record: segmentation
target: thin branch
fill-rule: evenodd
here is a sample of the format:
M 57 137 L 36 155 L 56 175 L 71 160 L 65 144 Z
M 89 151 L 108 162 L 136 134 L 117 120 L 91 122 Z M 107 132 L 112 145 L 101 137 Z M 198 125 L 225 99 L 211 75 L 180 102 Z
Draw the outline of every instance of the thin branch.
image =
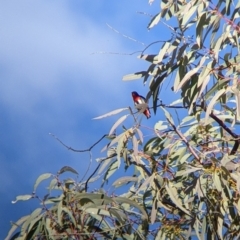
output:
M 107 136 L 109 135 L 107 134 L 105 134 L 96 142 L 89 148 L 84 150 L 78 150 L 68 146 L 61 141 L 58 137 L 51 133 L 48 134 L 51 135 L 53 137 L 59 142 L 66 148 L 69 150 L 76 152 L 87 152 L 91 151 L 93 147 L 94 147 Z
M 186 145 L 191 153 L 192 153 L 195 158 L 200 162 L 200 158 L 199 157 L 192 147 L 189 143 L 188 141 L 180 131 L 179 132 L 175 125 L 171 123 L 171 122 L 167 117 L 167 120 L 177 134 L 182 140 Z
M 117 30 L 115 29 L 107 23 L 105 24 L 113 31 L 118 34 L 119 34 L 124 37 L 130 40 L 140 44 L 144 46 L 145 44 L 144 43 L 137 40 L 126 35 L 121 33 Z
M 58 137 L 51 133 L 48 134 L 51 135 L 53 137 L 59 142 L 66 148 L 69 150 L 73 151 L 74 152 L 78 152 L 82 153 L 85 152 L 89 152 L 90 156 L 90 161 L 87 169 L 84 175 L 81 180 L 82 182 L 83 180 L 87 174 L 89 170 L 92 163 L 92 154 L 91 152 L 92 148 L 93 148 L 107 136 L 109 134 L 105 134 L 96 142 L 89 148 L 84 150 L 78 150 L 68 146 L 59 139 Z M 90 176 L 87 180 L 85 184 L 85 190 L 87 193 L 87 186 L 89 181 L 99 168 L 100 167 L 102 162 L 100 162 L 98 166 L 95 170 Z
M 90 175 L 85 184 L 85 190 L 87 193 L 88 183 L 90 180 L 94 175 L 97 171 L 101 165 L 102 163 L 103 162 L 107 160 L 116 156 L 118 155 L 116 153 L 103 159 L 102 160 L 98 165 L 92 174 Z
M 102 164 L 102 160 L 98 165 L 97 167 L 91 175 L 90 175 L 85 184 L 85 192 L 87 192 L 88 184 L 88 183 L 93 176 L 97 171 L 101 165 Z
M 238 135 L 231 130 L 226 124 L 213 113 L 213 110 L 209 115 L 210 117 L 216 121 L 219 125 L 221 127 L 235 139 L 235 142 L 233 147 L 230 153 L 230 155 L 234 155 L 237 151 L 238 147 L 239 149 L 240 141 L 240 135 Z M 206 112 L 207 109 L 205 105 L 204 106 L 204 102 L 202 102 L 202 105 L 198 105 L 196 106 L 200 107 Z

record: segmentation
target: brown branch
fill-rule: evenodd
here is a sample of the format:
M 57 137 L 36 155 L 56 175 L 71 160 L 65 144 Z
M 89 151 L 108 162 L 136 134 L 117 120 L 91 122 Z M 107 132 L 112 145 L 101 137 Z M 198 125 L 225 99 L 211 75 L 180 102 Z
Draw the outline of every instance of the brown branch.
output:
M 89 148 L 84 150 L 78 150 L 68 146 L 61 141 L 58 137 L 51 133 L 48 134 L 51 135 L 53 137 L 59 142 L 66 148 L 69 150 L 76 152 L 87 152 L 91 151 L 93 147 L 94 147 L 103 139 L 107 136 L 109 135 L 107 134 L 105 134 L 96 142 Z
M 234 145 L 230 153 L 230 155 L 234 155 L 237 151 L 238 147 L 239 149 L 240 141 L 240 135 L 238 135 L 231 130 L 226 124 L 213 113 L 213 110 L 209 115 L 210 117 L 216 121 L 219 125 L 221 127 L 235 139 L 234 141 L 235 141 Z M 202 102 L 202 105 L 197 105 L 200 107 L 206 112 L 207 109 L 205 105 L 204 106 L 204 102 Z
M 174 124 L 172 124 L 172 122 L 167 118 L 166 118 L 169 123 L 172 127 L 173 129 L 182 140 L 186 145 L 187 146 L 189 150 L 197 160 L 198 161 L 200 162 L 200 158 L 199 157 L 192 147 L 192 145 L 191 147 L 188 141 L 180 131 L 178 131 L 178 130 Z

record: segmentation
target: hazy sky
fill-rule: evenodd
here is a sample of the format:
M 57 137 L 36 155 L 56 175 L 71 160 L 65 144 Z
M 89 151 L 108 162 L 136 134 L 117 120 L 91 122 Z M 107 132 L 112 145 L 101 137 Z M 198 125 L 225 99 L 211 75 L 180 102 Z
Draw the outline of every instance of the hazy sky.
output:
M 55 173 L 62 167 L 66 165 L 74 167 L 81 177 L 85 172 L 89 161 L 88 153 L 80 155 L 69 151 L 48 135 L 51 131 L 69 146 L 80 149 L 88 148 L 92 144 L 110 129 L 116 118 L 101 120 L 92 120 L 92 118 L 118 108 L 133 106 L 131 95 L 131 91 L 138 90 L 143 96 L 148 92 L 148 86 L 144 87 L 141 81 L 122 82 L 122 77 L 126 74 L 146 69 L 148 65 L 142 60 L 136 58 L 138 54 L 130 56 L 121 54 L 142 50 L 145 46 L 126 38 L 109 28 L 106 23 L 126 35 L 146 44 L 159 40 L 166 40 L 165 35 L 158 28 L 148 31 L 147 26 L 150 18 L 144 15 L 138 14 L 137 11 L 155 14 L 159 11 L 159 3 L 155 2 L 151 7 L 146 0 L 114 0 L 110 1 L 98 0 L 70 0 L 66 1 L 48 0 L 12 0 L 0 1 L 0 117 L 0 195 L 0 239 L 4 238 L 10 228 L 10 221 L 16 221 L 19 217 L 29 214 L 37 205 L 37 201 L 11 204 L 18 194 L 31 194 L 35 180 L 40 174 L 48 172 Z M 99 150 L 104 146 L 104 142 L 94 150 L 93 158 L 98 156 Z M 100 54 L 100 52 L 115 52 L 120 54 Z M 154 117 L 147 123 L 154 125 Z

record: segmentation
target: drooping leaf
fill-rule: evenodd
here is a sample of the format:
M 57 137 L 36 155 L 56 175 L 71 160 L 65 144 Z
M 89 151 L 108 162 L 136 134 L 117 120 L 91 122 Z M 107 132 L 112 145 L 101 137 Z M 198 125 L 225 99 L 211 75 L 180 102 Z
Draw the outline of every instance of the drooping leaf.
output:
M 99 119 L 100 119 L 114 115 L 115 115 L 123 111 L 128 110 L 130 109 L 128 108 L 120 108 L 122 109 L 117 109 L 107 113 L 98 117 L 93 118 L 94 120 Z
M 15 201 L 12 201 L 13 204 L 17 203 L 16 202 L 21 200 L 22 201 L 26 201 L 34 197 L 31 195 L 20 195 L 18 196 L 17 196 Z
M 124 121 L 125 121 L 125 119 L 130 115 L 128 114 L 126 115 L 125 115 L 118 119 L 114 124 L 111 129 L 109 133 L 109 135 L 113 134 L 117 127 Z
M 16 229 L 24 223 L 29 217 L 29 215 L 22 217 L 15 223 L 12 222 L 12 224 L 11 222 L 12 226 L 8 233 L 7 238 L 6 236 L 5 240 L 11 240 L 12 238 L 11 239 L 12 234 L 16 231 Z
M 115 187 L 119 187 L 126 184 L 130 182 L 135 182 L 139 179 L 136 177 L 129 176 L 126 176 L 122 177 L 116 180 L 112 185 Z
M 220 97 L 227 91 L 225 89 L 221 89 L 221 91 L 220 89 L 212 99 L 209 104 L 207 108 L 205 119 L 205 123 L 206 125 L 210 114 L 213 109 L 213 107 L 216 103 L 216 102 L 219 98 Z
M 65 172 L 71 172 L 78 175 L 78 172 L 76 170 L 69 166 L 65 166 L 61 168 L 58 172 L 59 175 Z
M 137 72 L 133 74 L 129 74 L 124 76 L 122 80 L 125 81 L 134 80 L 139 79 L 145 76 L 146 76 L 147 72 L 145 71 L 141 71 L 143 72 Z
M 34 192 L 35 192 L 38 186 L 42 181 L 47 179 L 51 177 L 53 175 L 50 173 L 47 173 L 40 175 L 37 179 L 34 185 Z
M 153 17 L 148 25 L 148 29 L 150 29 L 156 25 L 157 25 L 161 18 L 161 13 L 156 14 L 154 17 Z

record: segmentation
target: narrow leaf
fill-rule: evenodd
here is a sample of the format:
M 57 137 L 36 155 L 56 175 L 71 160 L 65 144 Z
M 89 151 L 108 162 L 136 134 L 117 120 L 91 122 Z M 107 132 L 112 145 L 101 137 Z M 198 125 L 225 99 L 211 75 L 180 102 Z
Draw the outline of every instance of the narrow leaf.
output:
M 125 115 L 118 119 L 114 124 L 111 129 L 109 133 L 109 135 L 113 134 L 116 128 L 130 115 L 128 114 L 126 115 Z
M 134 80 L 139 79 L 145 76 L 146 74 L 147 76 L 147 72 L 145 71 L 141 71 L 143 72 L 137 72 L 133 74 L 129 74 L 124 76 L 122 80 L 125 81 Z
M 129 204 L 134 207 L 138 209 L 142 212 L 144 218 L 147 219 L 148 219 L 148 216 L 146 212 L 139 204 L 134 201 L 124 197 L 116 197 L 112 199 L 119 203 L 120 202 L 124 204 L 128 203 Z
M 5 240 L 9 240 L 13 239 L 11 237 L 12 235 L 16 230 L 20 226 L 29 218 L 29 215 L 25 216 L 21 218 L 15 223 L 12 222 L 12 224 L 11 222 L 12 226 L 8 233 L 7 238 L 6 236 Z
M 47 173 L 40 175 L 37 179 L 34 185 L 34 192 L 35 192 L 38 186 L 42 181 L 47 179 L 51 177 L 53 175 L 50 173 Z
M 189 212 L 182 206 L 181 201 L 178 197 L 178 194 L 176 190 L 172 185 L 173 184 L 166 184 L 166 186 L 165 187 L 171 199 L 176 205 L 179 208 L 184 212 L 188 214 L 189 216 Z
M 59 170 L 58 174 L 61 174 L 65 172 L 71 172 L 78 175 L 78 172 L 74 169 L 73 168 L 68 166 L 65 166 Z
M 137 128 L 136 130 L 138 134 L 141 144 L 143 143 L 143 134 L 140 129 Z
M 148 29 L 150 29 L 154 26 L 157 25 L 161 18 L 161 14 L 159 13 L 153 17 L 150 22 L 148 26 Z
M 206 59 L 205 55 L 204 58 L 203 56 L 198 66 L 189 71 L 180 82 L 178 86 L 177 85 L 176 93 L 179 89 L 183 88 L 182 87 L 193 75 L 197 73 L 202 66 Z
M 115 115 L 123 111 L 128 110 L 130 109 L 128 108 L 120 108 L 122 109 L 117 109 L 107 113 L 98 117 L 93 118 L 94 120 L 99 119 L 100 119 L 114 115 Z
M 116 180 L 112 185 L 112 186 L 117 187 L 119 187 L 126 184 L 130 182 L 134 182 L 138 181 L 138 178 L 136 177 L 128 176 L 124 176 L 126 177 L 122 177 Z
M 214 105 L 219 97 L 227 91 L 224 89 L 222 89 L 218 91 L 212 99 L 209 104 L 206 112 L 205 120 L 205 124 L 207 124 L 209 116 L 212 111 Z
M 23 201 L 29 200 L 30 199 L 34 197 L 31 195 L 20 195 L 18 196 L 17 196 L 15 201 L 12 201 L 13 205 L 14 204 L 18 201 L 22 200 Z

